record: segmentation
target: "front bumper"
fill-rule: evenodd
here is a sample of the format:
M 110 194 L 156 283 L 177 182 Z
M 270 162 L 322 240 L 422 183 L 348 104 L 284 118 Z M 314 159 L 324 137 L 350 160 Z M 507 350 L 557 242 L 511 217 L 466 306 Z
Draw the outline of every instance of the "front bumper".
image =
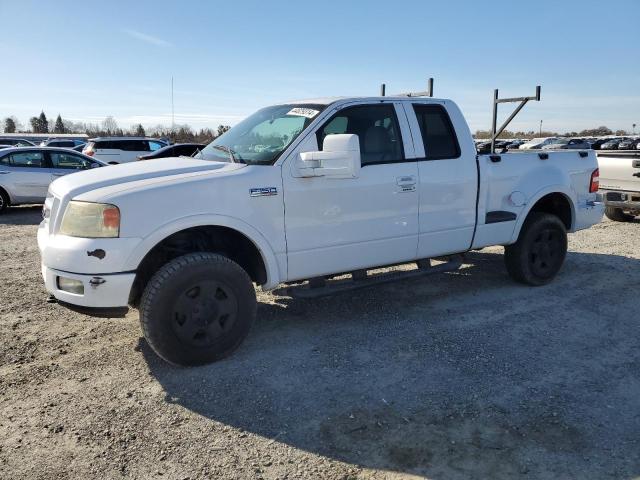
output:
M 120 315 L 104 315 L 110 310 L 117 312 L 126 311 L 130 292 L 135 278 L 135 272 L 108 274 L 80 274 L 57 270 L 49 268 L 43 264 L 41 268 L 46 290 L 57 299 L 60 303 L 83 308 L 74 309 L 91 315 L 91 309 L 96 309 L 97 316 L 122 316 Z M 63 277 L 75 280 L 81 281 L 84 287 L 83 295 L 60 290 L 58 283 L 58 277 Z
M 605 191 L 603 193 L 605 204 L 608 207 L 618 208 L 629 211 L 640 211 L 640 192 L 618 191 Z

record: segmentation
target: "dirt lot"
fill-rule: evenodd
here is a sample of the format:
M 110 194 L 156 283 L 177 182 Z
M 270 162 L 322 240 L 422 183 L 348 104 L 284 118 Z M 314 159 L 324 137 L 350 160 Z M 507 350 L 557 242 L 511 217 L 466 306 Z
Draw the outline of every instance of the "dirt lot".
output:
M 640 477 L 640 223 L 620 224 L 606 221 L 590 230 L 572 235 L 566 264 L 555 283 L 538 289 L 513 284 L 504 272 L 501 247 L 470 254 L 464 270 L 324 299 L 303 301 L 261 293 L 257 324 L 242 348 L 227 360 L 206 367 L 187 369 L 171 367 L 156 358 L 140 336 L 137 311 L 122 319 L 93 319 L 45 302 L 35 238 L 40 208 L 22 206 L 0 218 L 0 479 L 124 478 L 344 478 L 535 478 L 628 479 Z

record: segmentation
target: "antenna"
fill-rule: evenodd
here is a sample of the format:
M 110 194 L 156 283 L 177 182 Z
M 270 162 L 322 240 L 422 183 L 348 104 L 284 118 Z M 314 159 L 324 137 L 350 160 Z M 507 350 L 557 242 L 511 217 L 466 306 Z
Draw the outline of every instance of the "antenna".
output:
M 498 93 L 498 89 L 494 89 L 493 110 L 492 130 L 491 141 L 491 146 L 490 153 L 495 154 L 495 142 L 497 138 L 526 104 L 529 100 L 540 101 L 541 91 L 541 86 L 536 86 L 536 91 L 535 96 L 507 98 L 500 99 Z M 512 113 L 497 130 L 497 123 L 498 103 L 514 103 L 519 101 L 520 103 Z M 542 120 L 541 122 L 541 129 L 542 127 Z
M 173 135 L 175 127 L 174 114 L 174 79 L 172 75 L 171 80 L 171 132 Z

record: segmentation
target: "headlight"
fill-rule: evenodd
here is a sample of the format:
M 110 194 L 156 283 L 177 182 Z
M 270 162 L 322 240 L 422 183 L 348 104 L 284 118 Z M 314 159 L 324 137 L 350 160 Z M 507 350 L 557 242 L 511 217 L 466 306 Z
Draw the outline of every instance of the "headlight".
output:
M 61 234 L 70 236 L 88 238 L 111 238 L 119 236 L 120 220 L 120 212 L 117 206 L 109 204 L 103 204 L 75 201 L 70 201 L 65 211 L 60 230 Z

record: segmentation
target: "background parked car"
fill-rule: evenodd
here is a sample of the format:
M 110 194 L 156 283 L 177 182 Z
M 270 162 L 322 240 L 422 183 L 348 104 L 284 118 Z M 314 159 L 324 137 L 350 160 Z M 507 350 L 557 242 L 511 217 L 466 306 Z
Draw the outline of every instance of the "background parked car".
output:
M 523 140 L 517 140 L 513 141 L 507 145 L 507 149 L 509 150 L 520 149 L 518 148 L 526 142 Z
M 25 139 L 10 137 L 11 138 L 4 137 L 0 137 L 0 144 L 4 145 L 19 146 L 35 146 L 35 144 Z
M 523 144 L 518 148 L 523 150 L 534 149 L 539 149 L 546 145 L 553 143 L 559 139 L 556 137 L 549 137 L 547 138 L 534 138 Z
M 546 150 L 567 149 L 590 149 L 591 145 L 583 139 L 559 139 L 554 143 L 549 144 L 542 147 L 542 149 Z
M 0 214 L 10 205 L 33 203 L 43 203 L 50 183 L 57 178 L 81 170 L 105 166 L 104 162 L 64 148 L 38 147 L 12 147 L 0 150 Z
M 636 149 L 636 145 L 638 141 L 637 139 L 627 138 L 619 142 L 618 146 L 618 150 L 631 150 Z
M 86 145 L 86 143 L 82 143 L 76 146 L 71 148 L 71 150 L 73 150 L 77 152 L 82 152 L 84 148 Z
M 100 137 L 98 138 L 90 139 L 84 148 L 82 153 L 99 159 L 110 164 L 115 164 L 135 161 L 139 155 L 144 155 L 158 150 L 168 145 L 164 141 L 152 138 L 136 137 Z
M 55 138 L 49 139 L 44 141 L 40 143 L 40 146 L 54 147 L 73 148 L 77 147 L 77 146 L 86 144 L 86 141 L 83 139 L 64 139 Z
M 613 138 L 601 144 L 600 149 L 603 150 L 617 150 L 618 148 L 619 143 L 623 141 L 625 139 L 621 138 Z
M 491 141 L 482 141 L 476 143 L 476 149 L 479 154 L 486 154 L 490 153 L 491 145 Z M 511 140 L 497 140 L 495 144 L 495 152 L 499 152 L 507 148 L 512 143 Z
M 597 138 L 599 139 L 595 139 L 591 144 L 591 148 L 595 150 L 600 150 L 602 145 L 610 140 L 609 138 Z
M 191 157 L 196 152 L 206 147 L 206 144 L 194 143 L 185 143 L 179 144 L 169 145 L 149 154 L 137 156 L 138 160 L 145 160 L 161 158 L 172 157 L 187 156 Z

